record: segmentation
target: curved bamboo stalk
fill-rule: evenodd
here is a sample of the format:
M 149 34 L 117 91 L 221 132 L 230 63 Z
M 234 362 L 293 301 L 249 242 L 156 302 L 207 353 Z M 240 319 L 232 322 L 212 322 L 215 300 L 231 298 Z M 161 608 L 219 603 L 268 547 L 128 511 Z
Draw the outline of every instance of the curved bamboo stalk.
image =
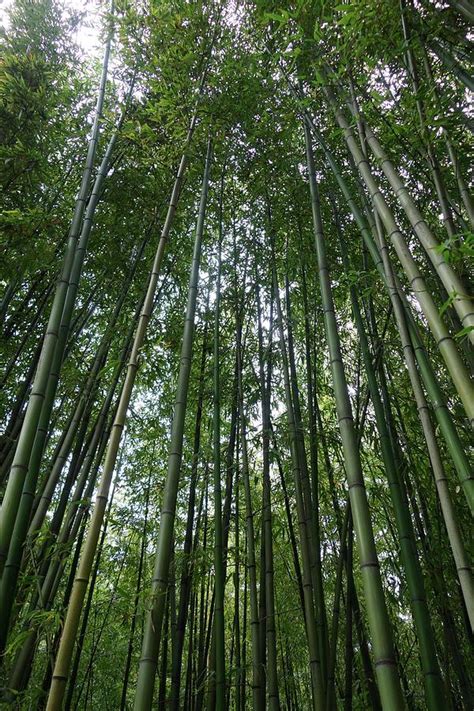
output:
M 452 420 L 443 395 L 423 346 L 410 311 L 404 298 L 404 305 L 408 327 L 422 377 L 432 403 L 437 420 L 456 469 L 462 488 L 472 512 L 474 512 L 474 475 L 462 446 L 459 436 Z M 362 213 L 353 198 L 350 191 L 332 154 L 320 133 L 310 118 L 305 117 L 323 150 L 326 158 L 357 224 L 375 267 L 386 285 L 386 279 L 382 259 L 375 243 L 372 237 L 370 229 Z M 398 284 L 398 294 L 402 293 Z
M 367 336 L 362 319 L 356 288 L 352 284 L 350 291 L 352 310 L 358 334 L 372 402 L 374 409 L 380 444 L 397 526 L 402 558 L 409 590 L 411 607 L 416 628 L 424 679 L 427 708 L 442 711 L 446 703 L 436 651 L 436 646 L 427 601 L 421 568 L 417 553 L 414 532 L 409 512 L 407 499 L 402 477 L 395 464 L 395 458 L 373 365 Z M 337 215 L 335 221 L 340 241 L 344 267 L 348 275 L 350 268 L 347 250 Z
M 309 127 L 305 121 L 305 138 L 313 214 L 315 242 L 318 259 L 320 286 L 323 303 L 324 316 L 340 430 L 343 446 L 346 472 L 348 483 L 351 506 L 359 551 L 360 564 L 367 604 L 367 613 L 371 631 L 376 670 L 382 706 L 387 709 L 403 709 L 404 705 L 394 652 L 391 627 L 385 603 L 367 496 L 365 489 L 359 454 L 357 447 L 355 431 L 340 348 L 339 338 L 325 249 L 324 237 L 319 207 L 319 201 Z
M 471 423 L 474 427 L 474 389 L 458 351 L 441 318 L 432 297 L 404 239 L 370 169 L 368 162 L 354 137 L 353 131 L 342 112 L 338 107 L 336 100 L 329 88 L 327 92 L 338 123 L 344 134 L 350 152 L 369 192 L 374 205 L 382 220 L 416 297 L 424 314 L 448 369 L 454 384 Z
M 0 572 L 2 571 L 7 557 L 14 528 L 23 487 L 28 472 L 29 462 L 44 404 L 55 353 L 59 337 L 60 326 L 72 271 L 85 208 L 85 204 L 94 163 L 99 135 L 100 121 L 103 107 L 112 35 L 111 30 L 107 38 L 102 66 L 102 71 L 91 137 L 89 141 L 87 156 L 70 229 L 60 277 L 56 287 L 40 358 L 11 469 L 0 513 Z
M 167 213 L 149 278 L 146 295 L 135 335 L 126 375 L 125 381 L 107 450 L 102 477 L 92 515 L 90 525 L 78 571 L 71 595 L 71 601 L 66 618 L 54 670 L 46 711 L 53 711 L 61 708 L 82 607 L 92 567 L 114 468 L 138 367 L 140 351 L 145 339 L 146 331 L 152 312 L 155 294 L 166 244 L 174 219 L 188 158 L 185 152 L 182 158 L 174 184 Z M 188 133 L 186 148 L 188 147 L 194 132 L 196 117 L 195 113 Z

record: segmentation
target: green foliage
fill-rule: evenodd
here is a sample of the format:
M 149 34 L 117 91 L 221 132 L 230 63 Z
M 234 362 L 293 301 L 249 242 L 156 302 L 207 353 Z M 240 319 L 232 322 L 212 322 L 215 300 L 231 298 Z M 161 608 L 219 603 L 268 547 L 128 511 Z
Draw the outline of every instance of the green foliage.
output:
M 42 701 L 46 665 L 54 654 L 66 607 L 77 539 L 86 534 L 104 451 L 94 450 L 87 480 L 92 486 L 71 499 L 89 453 L 88 446 L 99 421 L 99 442 L 106 444 L 133 334 L 183 150 L 189 158 L 139 366 L 116 469 L 116 492 L 107 519 L 73 698 L 78 708 L 120 708 L 124 670 L 131 642 L 128 707 L 137 683 L 143 617 L 149 605 L 154 553 L 165 485 L 171 418 L 175 403 L 190 262 L 208 137 L 214 140 L 214 164 L 204 234 L 168 602 L 171 625 L 163 632 L 156 689 L 158 695 L 164 679 L 168 699 L 172 674 L 170 635 L 175 633 L 191 486 L 197 496 L 193 520 L 190 595 L 181 674 L 182 709 L 188 673 L 196 700 L 211 676 L 198 677 L 206 643 L 212 648 L 213 545 L 216 516 L 212 498 L 212 317 L 215 304 L 216 241 L 223 232 L 220 337 L 221 487 L 226 511 L 226 485 L 232 476 L 224 595 L 226 673 L 232 709 L 240 688 L 247 708 L 252 708 L 249 578 L 241 435 L 231 430 L 235 418 L 237 316 L 242 318 L 244 408 L 248 422 L 250 481 L 258 589 L 265 574 L 259 552 L 262 541 L 263 447 L 256 284 L 260 288 L 264 370 L 270 365 L 272 435 L 269 449 L 278 682 L 281 708 L 310 708 L 311 681 L 305 618 L 301 609 L 297 566 L 302 564 L 296 500 L 298 482 L 290 452 L 291 436 L 276 323 L 271 240 L 274 240 L 276 273 L 281 287 L 288 277 L 298 393 L 308 468 L 311 468 L 311 405 L 316 408 L 315 461 L 317 467 L 321 571 L 330 634 L 341 545 L 341 518 L 348 497 L 347 463 L 341 440 L 315 252 L 302 120 L 306 114 L 324 138 L 354 202 L 375 234 L 373 203 L 347 150 L 343 132 L 335 119 L 329 91 L 346 116 L 360 145 L 358 111 L 377 136 L 440 245 L 435 251 L 467 281 L 473 257 L 473 235 L 458 176 L 468 183 L 472 140 L 465 125 L 471 119 L 467 91 L 430 50 L 430 38 L 439 38 L 466 64 L 467 22 L 452 7 L 408 4 L 404 11 L 410 33 L 403 33 L 400 4 L 389 0 L 351 2 L 115 2 L 114 19 L 100 3 L 103 38 L 110 22 L 115 26 L 112 61 L 97 153 L 100 162 L 133 76 L 135 84 L 97 207 L 42 462 L 38 495 L 59 458 L 60 446 L 104 338 L 107 344 L 86 407 L 66 454 L 45 521 L 25 552 L 0 685 L 8 689 L 17 656 L 33 630 L 38 631 L 27 687 L 13 692 L 19 709 L 36 708 Z M 99 74 L 96 57 L 81 54 L 73 39 L 89 8 L 81 16 L 55 0 L 14 1 L 8 28 L 0 36 L 0 184 L 4 193 L 0 214 L 0 485 L 3 493 L 60 269 L 88 142 Z M 386 289 L 322 146 L 313 135 L 323 235 L 343 360 L 383 582 L 384 593 L 412 709 L 427 708 L 413 615 L 381 442 L 351 302 L 351 289 L 357 293 L 369 350 L 407 500 L 443 679 L 452 708 L 469 709 L 469 632 L 433 468 L 405 364 L 405 351 Z M 361 651 L 365 640 L 372 652 L 359 558 L 355 547 L 353 572 L 360 617 L 351 624 L 353 658 L 346 650 L 347 571 L 342 572 L 341 616 L 335 640 L 337 709 L 345 707 L 342 695 L 349 667 L 353 711 L 365 711 L 372 703 Z M 461 327 L 454 307 L 459 292 L 446 292 L 385 177 L 369 149 L 368 164 L 418 265 L 438 311 L 454 337 L 466 366 L 472 361 L 471 326 Z M 387 249 L 447 407 L 428 392 L 429 418 L 450 416 L 461 447 L 469 444 L 467 417 L 422 312 L 391 246 Z M 452 446 L 439 425 L 435 430 L 456 524 L 467 542 L 471 517 L 461 491 Z M 55 517 L 65 499 L 65 522 L 70 512 L 87 511 L 72 540 L 57 538 Z M 60 556 L 64 565 L 58 572 L 58 588 L 46 606 L 37 602 L 45 568 Z M 454 234 L 445 229 L 428 147 L 447 195 Z M 200 446 L 195 454 L 196 420 L 200 401 L 200 367 L 205 350 Z M 306 339 L 308 332 L 314 403 L 309 403 Z M 185 144 L 191 118 L 197 106 L 197 127 L 190 145 Z M 118 372 L 108 415 L 99 420 L 108 394 Z M 411 51 L 418 78 L 416 91 L 408 67 Z M 349 258 L 345 268 L 337 219 Z M 355 97 L 359 110 L 350 115 L 349 105 Z M 199 86 L 208 59 L 200 100 Z M 447 138 L 458 164 L 453 166 Z

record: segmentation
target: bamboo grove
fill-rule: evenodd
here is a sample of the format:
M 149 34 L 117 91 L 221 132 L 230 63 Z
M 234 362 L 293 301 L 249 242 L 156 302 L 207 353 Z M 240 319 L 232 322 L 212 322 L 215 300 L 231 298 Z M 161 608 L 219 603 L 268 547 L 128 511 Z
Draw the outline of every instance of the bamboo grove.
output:
M 472 6 L 465 0 L 373 0 L 272 2 L 148 0 L 87 4 L 80 10 L 58 0 L 11 0 L 0 40 L 0 177 L 3 196 L 0 215 L 0 378 L 0 700 L 3 708 L 32 709 L 304 710 L 467 711 L 474 706 L 472 649 L 474 608 L 471 556 L 474 486 L 472 467 L 474 303 L 472 286 L 474 203 L 470 193 L 473 119 Z M 102 54 L 81 50 L 77 39 L 92 21 Z

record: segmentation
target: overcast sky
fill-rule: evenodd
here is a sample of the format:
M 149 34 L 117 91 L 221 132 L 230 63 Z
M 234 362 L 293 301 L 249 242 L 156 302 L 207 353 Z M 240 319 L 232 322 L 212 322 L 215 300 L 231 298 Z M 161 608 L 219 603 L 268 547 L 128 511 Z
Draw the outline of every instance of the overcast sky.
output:
M 101 26 L 100 17 L 103 4 L 95 0 L 62 0 L 63 7 L 68 7 L 85 11 L 85 16 L 74 35 L 74 39 L 83 50 L 87 54 L 100 56 L 102 50 L 100 42 L 100 32 Z M 13 0 L 0 0 L 0 24 L 8 30 L 8 16 L 7 9 L 13 4 Z

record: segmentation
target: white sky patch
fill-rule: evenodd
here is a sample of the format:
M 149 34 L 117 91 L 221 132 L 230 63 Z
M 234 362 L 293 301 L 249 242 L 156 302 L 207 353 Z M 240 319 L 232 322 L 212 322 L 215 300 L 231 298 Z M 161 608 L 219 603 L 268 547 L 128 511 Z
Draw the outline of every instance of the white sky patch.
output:
M 70 9 L 79 11 L 84 15 L 72 36 L 73 42 L 74 40 L 86 56 L 95 57 L 100 57 L 103 51 L 103 44 L 101 40 L 102 18 L 104 11 L 104 3 L 97 0 L 64 0 L 63 5 L 64 9 Z M 14 4 L 14 0 L 0 0 L 0 24 L 8 33 L 9 25 L 9 10 Z

